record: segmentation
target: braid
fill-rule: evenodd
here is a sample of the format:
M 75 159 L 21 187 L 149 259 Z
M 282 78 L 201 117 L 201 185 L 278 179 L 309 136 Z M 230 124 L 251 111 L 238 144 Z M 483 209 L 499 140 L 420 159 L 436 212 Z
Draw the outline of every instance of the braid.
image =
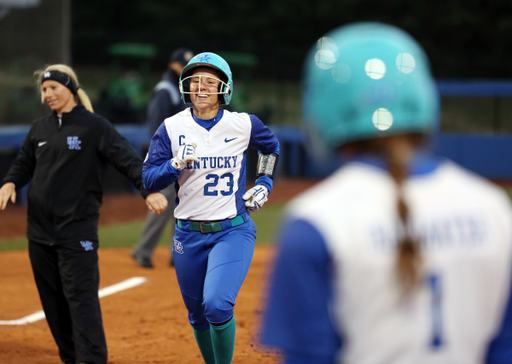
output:
M 403 183 L 406 179 L 409 162 L 410 150 L 407 150 L 408 147 L 404 141 L 394 137 L 387 145 L 386 159 L 389 172 L 396 184 L 397 188 L 397 208 L 402 228 L 402 233 L 399 237 L 397 249 L 396 271 L 401 285 L 405 294 L 411 293 L 420 280 L 420 268 L 422 261 L 419 241 L 411 235 L 409 227 L 409 208 L 403 196 Z
M 397 198 L 397 202 L 396 206 L 402 229 L 400 234 L 398 234 L 397 257 L 395 266 L 398 279 L 404 294 L 407 295 L 413 291 L 421 279 L 420 270 L 422 262 L 421 249 L 418 239 L 411 235 L 409 223 L 410 211 L 403 195 L 403 183 L 405 182 L 412 155 L 414 150 L 424 144 L 426 140 L 424 135 L 416 133 L 411 133 L 407 134 L 400 134 L 377 138 L 347 143 L 339 147 L 339 151 L 346 155 L 354 155 L 367 153 L 380 155 L 384 155 L 389 173 L 396 184 Z

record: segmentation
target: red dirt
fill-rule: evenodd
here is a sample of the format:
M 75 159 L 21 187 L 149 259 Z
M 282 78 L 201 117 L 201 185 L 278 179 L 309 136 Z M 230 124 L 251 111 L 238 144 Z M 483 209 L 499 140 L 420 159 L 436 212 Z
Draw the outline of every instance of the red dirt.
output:
M 144 284 L 101 299 L 102 310 L 109 351 L 109 364 L 201 363 L 202 359 L 197 348 L 175 277 L 174 269 L 167 266 L 168 248 L 157 247 L 153 258 L 155 269 L 144 269 L 136 266 L 129 256 L 130 248 L 99 250 L 100 260 L 101 287 L 109 286 L 135 276 L 142 276 L 148 278 Z M 237 299 L 235 311 L 237 322 L 237 338 L 233 364 L 274 364 L 278 362 L 278 354 L 259 347 L 257 339 L 267 277 L 272 259 L 273 247 L 257 246 L 251 268 Z M 16 320 L 38 311 L 41 307 L 26 251 L 0 252 L 0 275 L 2 282 L 0 293 L 1 320 Z M 57 348 L 44 319 L 31 324 L 12 326 L 0 325 L 0 363 L 17 364 L 40 364 L 59 363 Z M 147 211 L 143 199 L 136 195 L 105 195 L 99 224 L 110 224 L 129 221 L 139 221 L 145 218 Z M 16 237 L 24 237 L 26 228 L 26 208 L 11 205 L 4 211 L 0 211 L 0 240 Z M 276 184 L 268 203 L 284 202 L 316 182 L 280 179 Z

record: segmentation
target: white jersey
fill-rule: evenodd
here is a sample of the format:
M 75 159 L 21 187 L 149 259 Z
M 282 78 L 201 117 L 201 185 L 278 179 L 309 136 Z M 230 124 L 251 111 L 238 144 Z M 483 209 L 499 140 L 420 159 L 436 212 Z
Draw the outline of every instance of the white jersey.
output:
M 326 299 L 330 309 L 332 329 L 340 343 L 339 362 L 346 364 L 421 364 L 434 363 L 457 364 L 483 364 L 491 342 L 501 328 L 511 289 L 512 233 L 512 212 L 509 199 L 501 189 L 449 162 L 443 162 L 431 171 L 408 178 L 404 186 L 404 197 L 409 207 L 413 234 L 420 239 L 425 281 L 409 299 L 403 301 L 395 273 L 397 234 L 397 206 L 396 185 L 388 174 L 380 168 L 356 161 L 347 165 L 328 179 L 297 198 L 288 208 L 288 220 L 295 232 L 284 233 L 281 257 L 276 266 L 275 280 L 270 299 L 266 335 L 266 343 L 293 351 L 293 342 L 288 331 L 298 328 L 278 317 L 278 311 L 297 304 L 301 299 L 294 296 L 294 284 L 284 280 L 297 258 L 301 243 L 297 236 L 311 237 L 306 246 L 306 254 L 314 255 L 316 250 L 322 250 L 313 242 L 322 240 L 332 268 L 329 272 L 333 291 L 318 300 Z M 307 269 L 309 263 L 299 260 L 305 272 L 295 279 L 304 279 L 302 287 L 315 285 L 310 277 L 318 273 Z M 307 327 L 308 335 L 314 337 L 316 328 L 306 324 L 308 312 L 296 320 Z M 300 311 L 314 311 L 315 302 Z M 297 351 L 307 351 L 307 345 L 301 344 Z M 308 228 L 301 234 L 300 222 Z M 310 296 L 316 293 L 301 293 Z
M 173 156 L 177 155 L 177 151 L 183 143 L 196 143 L 196 157 L 201 161 L 190 163 L 178 179 L 180 188 L 178 192 L 179 203 L 175 211 L 175 217 L 180 219 L 203 220 L 215 220 L 231 218 L 237 216 L 236 195 L 239 187 L 238 183 L 245 152 L 248 147 L 251 134 L 251 123 L 248 115 L 233 113 L 224 116 L 221 121 L 209 131 L 197 124 L 189 113 L 185 112 L 173 118 L 169 118 L 164 121 L 171 141 Z
M 263 153 L 279 153 L 279 143 L 271 131 L 256 116 L 243 113 L 236 113 L 223 110 L 219 115 L 219 119 L 213 127 L 206 128 L 197 123 L 192 114 L 191 109 L 187 109 L 165 120 L 154 136 L 144 166 L 144 174 L 145 188 L 152 192 L 166 186 L 157 186 L 162 178 L 168 185 L 170 181 L 167 177 L 172 173 L 176 173 L 178 190 L 175 217 L 184 220 L 214 221 L 232 218 L 247 211 L 241 197 L 245 193 L 246 173 L 246 152 L 249 147 L 253 146 Z M 186 168 L 181 172 L 170 172 L 170 161 L 177 153 L 181 145 L 196 143 L 196 156 L 200 162 L 189 162 Z

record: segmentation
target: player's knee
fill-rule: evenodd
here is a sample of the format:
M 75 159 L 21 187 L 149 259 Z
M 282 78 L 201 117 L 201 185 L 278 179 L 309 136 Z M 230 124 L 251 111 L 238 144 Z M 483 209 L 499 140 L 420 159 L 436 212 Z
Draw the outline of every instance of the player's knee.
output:
M 205 317 L 202 302 L 199 300 L 192 299 L 188 296 L 184 296 L 185 304 L 189 312 L 188 317 L 189 322 L 194 329 L 201 330 L 207 330 L 209 327 L 209 323 Z
M 189 322 L 194 329 L 202 331 L 207 330 L 211 327 L 209 323 L 203 315 L 194 317 L 189 315 Z
M 214 298 L 207 299 L 203 302 L 205 310 L 205 316 L 209 322 L 215 324 L 224 322 L 228 320 L 233 316 L 234 310 L 234 303 L 221 299 L 217 297 L 212 297 Z

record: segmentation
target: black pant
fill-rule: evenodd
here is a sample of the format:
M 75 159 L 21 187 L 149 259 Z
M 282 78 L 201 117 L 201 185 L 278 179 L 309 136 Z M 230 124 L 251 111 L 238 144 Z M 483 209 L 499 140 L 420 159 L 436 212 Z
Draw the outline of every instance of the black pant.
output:
M 83 362 L 98 364 L 107 364 L 107 350 L 98 295 L 99 277 L 97 243 L 87 246 L 88 251 L 78 242 L 71 244 L 50 246 L 37 243 L 29 242 L 29 253 L 35 280 L 44 311 L 52 334 L 58 346 L 61 360 L 67 364 Z

